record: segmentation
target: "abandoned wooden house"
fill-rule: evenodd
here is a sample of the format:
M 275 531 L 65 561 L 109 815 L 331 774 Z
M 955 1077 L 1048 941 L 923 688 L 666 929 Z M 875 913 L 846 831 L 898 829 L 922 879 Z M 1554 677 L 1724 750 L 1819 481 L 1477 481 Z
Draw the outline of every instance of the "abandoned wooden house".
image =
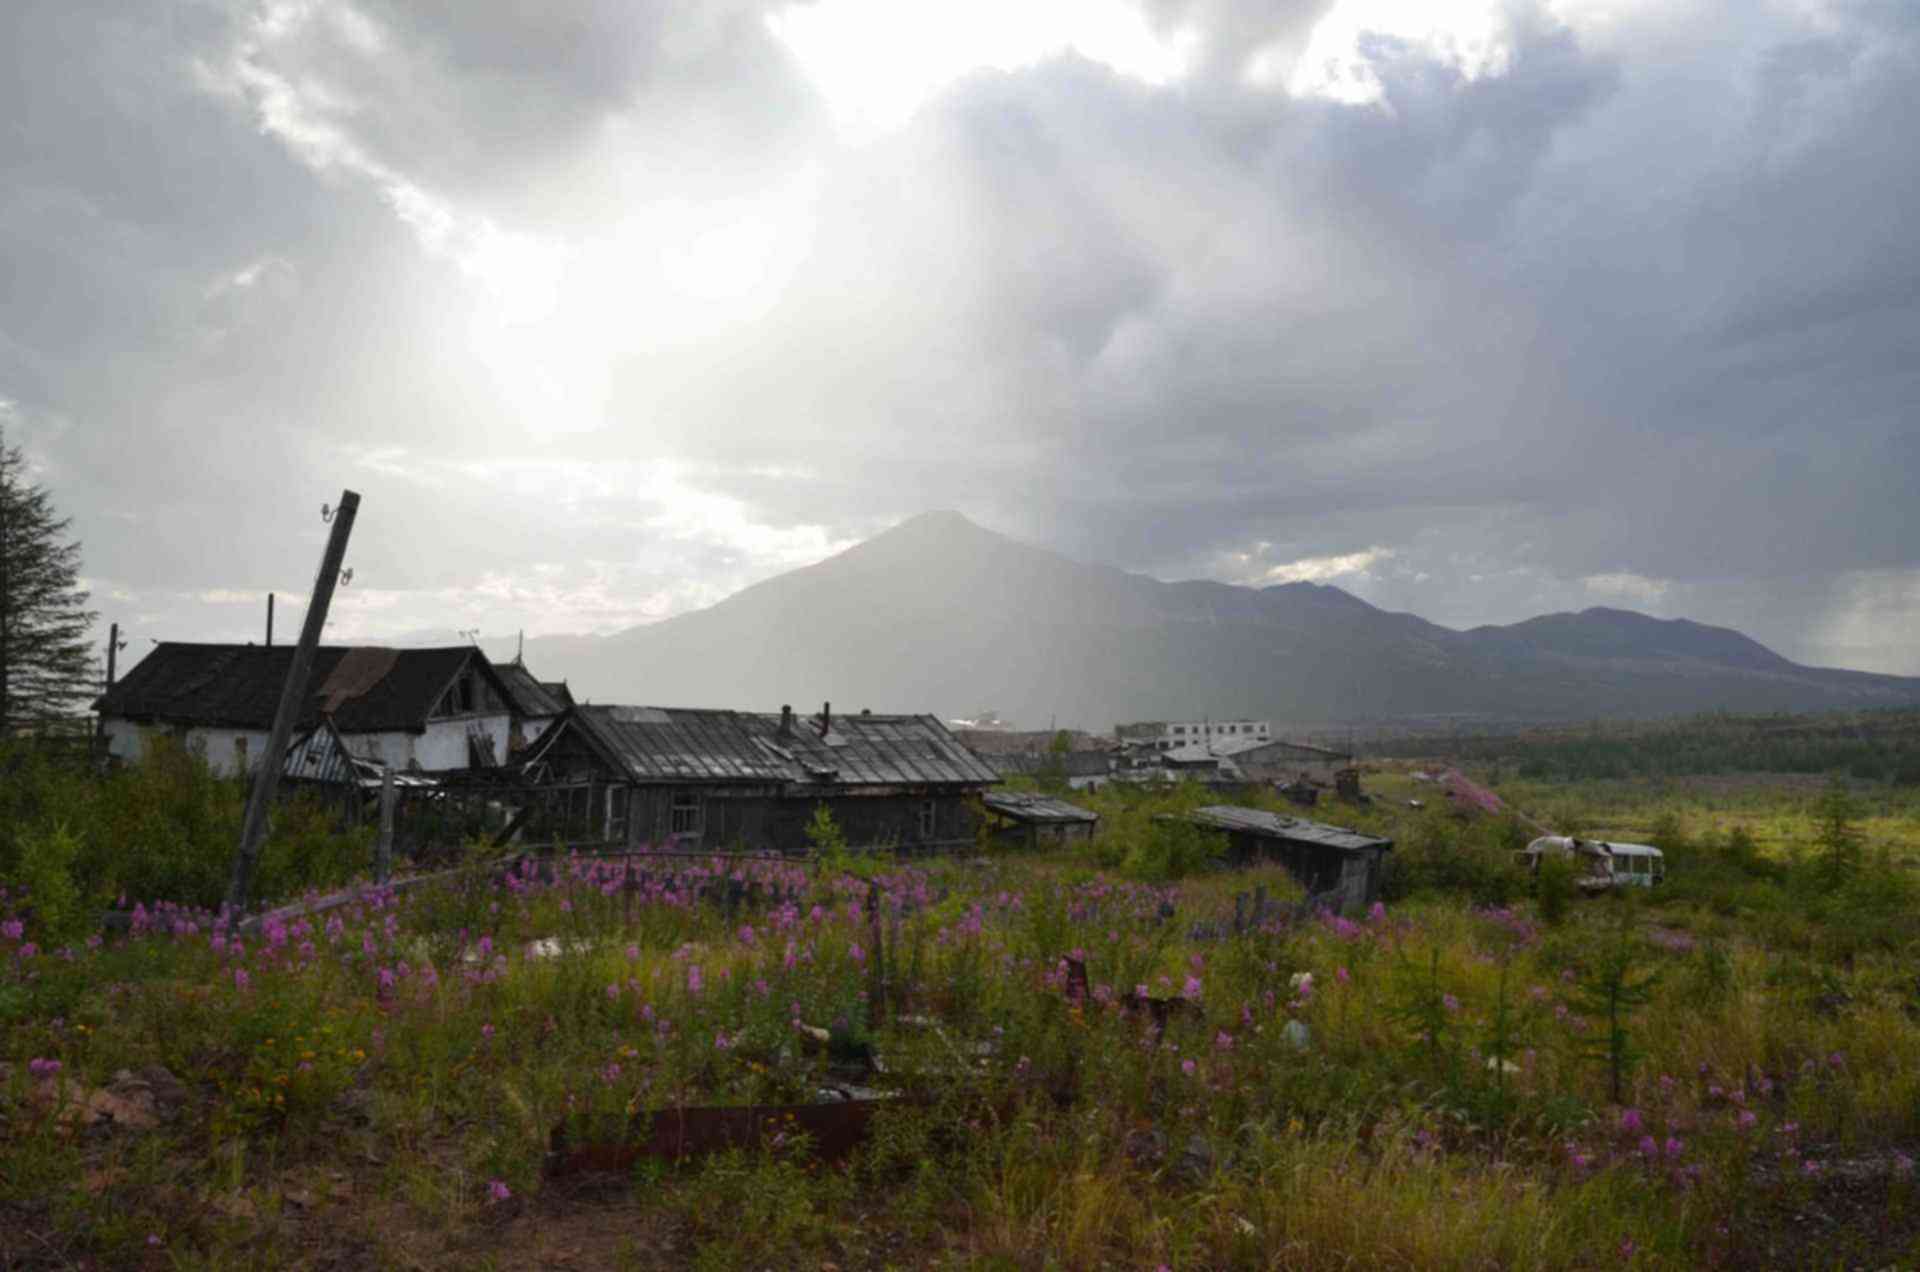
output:
M 1392 848 L 1392 840 L 1340 827 L 1246 807 L 1211 804 L 1187 815 L 1186 820 L 1203 828 L 1226 833 L 1230 860 L 1238 864 L 1270 859 L 1283 865 L 1311 896 L 1326 898 L 1330 908 L 1363 907 L 1378 897 L 1386 855 Z
M 543 812 L 524 828 L 526 838 L 599 839 L 624 844 L 796 852 L 808 847 L 807 826 L 824 805 L 850 847 L 889 846 L 908 853 L 971 843 L 982 815 L 979 798 L 998 778 L 994 770 L 961 743 L 933 716 L 859 714 L 835 716 L 829 706 L 813 717 L 725 710 L 586 705 L 573 707 L 528 748 L 523 767 L 527 782 L 550 793 Z
M 556 715 L 553 701 L 525 704 L 481 651 L 471 646 L 416 649 L 322 646 L 315 651 L 308 693 L 296 722 L 295 747 L 311 741 L 323 719 L 356 759 L 413 774 L 496 767 Z M 122 762 L 140 758 L 150 737 L 170 736 L 201 752 L 214 772 L 229 776 L 252 771 L 265 748 L 294 652 L 293 647 L 162 642 L 94 703 L 109 756 Z
M 1010 792 L 988 792 L 982 800 L 995 828 L 996 837 L 1015 841 L 1028 847 L 1090 839 L 1100 819 L 1096 813 L 1060 799 L 1038 794 Z

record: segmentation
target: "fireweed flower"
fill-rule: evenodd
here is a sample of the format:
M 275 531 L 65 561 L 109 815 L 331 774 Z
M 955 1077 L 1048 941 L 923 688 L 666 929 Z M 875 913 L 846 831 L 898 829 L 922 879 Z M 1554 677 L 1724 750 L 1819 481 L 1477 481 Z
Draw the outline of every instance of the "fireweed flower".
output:
M 1684 1143 L 1676 1137 L 1669 1136 L 1666 1140 L 1664 1146 L 1665 1155 L 1670 1158 L 1678 1158 L 1684 1150 Z
M 697 996 L 702 993 L 704 983 L 700 965 L 689 965 L 687 977 L 687 990 L 689 994 Z
M 492 1179 L 488 1186 L 489 1196 L 492 1202 L 497 1203 L 504 1202 L 511 1198 L 512 1194 L 508 1185 L 500 1179 Z
M 30 1075 L 41 1078 L 56 1076 L 63 1068 L 62 1062 L 57 1059 L 36 1057 L 29 1060 L 28 1069 Z
M 1622 1111 L 1619 1121 L 1619 1129 L 1624 1133 L 1634 1133 L 1642 1130 L 1644 1125 L 1641 1113 L 1635 1108 L 1628 1108 Z
M 1188 1000 L 1198 1000 L 1202 993 L 1202 984 L 1198 976 L 1187 976 L 1181 995 Z
M 1215 1045 L 1218 1050 L 1225 1051 L 1231 1050 L 1234 1043 L 1233 1036 L 1221 1029 L 1216 1036 Z
M 1183 1073 L 1191 1078 L 1196 1072 L 1198 1067 L 1196 1061 L 1191 1058 L 1186 1058 L 1181 1063 L 1181 1068 Z
M 1442 1003 L 1446 1011 L 1453 1013 L 1460 1011 L 1460 1003 L 1456 996 L 1450 993 L 1443 994 Z

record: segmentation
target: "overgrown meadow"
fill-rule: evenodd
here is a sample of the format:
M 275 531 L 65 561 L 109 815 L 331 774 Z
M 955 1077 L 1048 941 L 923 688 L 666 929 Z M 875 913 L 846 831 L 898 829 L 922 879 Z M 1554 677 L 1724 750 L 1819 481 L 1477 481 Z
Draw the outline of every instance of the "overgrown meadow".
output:
M 501 859 L 476 845 L 466 867 L 416 887 L 359 890 L 331 909 L 284 909 L 234 934 L 207 910 L 147 901 L 123 931 L 48 933 L 32 892 L 0 894 L 0 1261 L 10 1266 L 442 1266 L 1489 1267 L 1898 1266 L 1920 1258 L 1920 998 L 1912 926 L 1851 919 L 1912 898 L 1901 868 L 1863 853 L 1816 891 L 1817 845 L 1801 864 L 1744 856 L 1711 837 L 1676 846 L 1666 895 L 1576 899 L 1564 879 L 1527 880 L 1502 853 L 1512 828 L 1391 805 L 1323 816 L 1387 828 L 1405 843 L 1390 900 L 1363 914 L 1295 914 L 1282 871 L 1218 869 L 1209 842 L 1158 832 L 1153 817 L 1193 795 L 1102 796 L 1108 830 L 1088 848 L 909 865 L 837 852 L 808 862 L 706 857 Z M 672 1160 L 633 1150 L 660 1113 L 720 1106 L 794 1106 L 871 1100 L 864 1142 L 838 1156 L 778 1120 L 747 1145 Z

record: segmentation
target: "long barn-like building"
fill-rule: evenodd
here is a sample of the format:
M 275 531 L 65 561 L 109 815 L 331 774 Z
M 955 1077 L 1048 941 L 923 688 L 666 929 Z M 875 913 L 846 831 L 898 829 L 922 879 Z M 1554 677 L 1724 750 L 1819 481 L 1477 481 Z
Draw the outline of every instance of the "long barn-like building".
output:
M 808 847 L 807 825 L 824 806 L 851 847 L 890 847 L 910 854 L 972 843 L 982 816 L 979 800 L 998 775 L 932 715 L 833 715 L 828 707 L 815 716 L 705 709 L 586 705 L 570 709 L 528 748 L 522 768 L 529 783 L 549 792 L 547 816 L 526 828 L 532 840 L 557 833 L 568 839 L 592 838 L 635 846 L 797 851 Z

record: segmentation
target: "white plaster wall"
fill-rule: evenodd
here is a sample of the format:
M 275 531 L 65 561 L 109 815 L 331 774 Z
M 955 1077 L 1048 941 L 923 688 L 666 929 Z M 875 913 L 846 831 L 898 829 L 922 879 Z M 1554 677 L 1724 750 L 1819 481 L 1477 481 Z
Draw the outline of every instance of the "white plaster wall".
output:
M 185 740 L 189 748 L 201 751 L 213 772 L 221 776 L 234 776 L 242 771 L 235 752 L 235 739 L 244 737 L 247 741 L 247 772 L 258 760 L 267 741 L 266 731 L 223 728 L 195 728 L 186 733 Z M 139 725 L 123 719 L 108 718 L 105 722 L 109 756 L 128 761 L 136 761 L 144 757 L 147 737 L 169 737 L 173 731 L 166 725 Z
M 347 734 L 344 739 L 353 755 L 390 764 L 404 772 L 417 760 L 422 771 L 433 772 L 468 767 L 468 726 L 477 723 L 493 736 L 495 757 L 502 762 L 508 758 L 509 717 L 504 713 L 497 716 L 470 717 L 430 723 L 422 735 L 404 731 Z M 236 737 L 248 738 L 247 760 L 249 771 L 258 761 L 267 743 L 267 731 L 220 728 L 194 728 L 186 734 L 188 746 L 201 749 L 214 773 L 228 777 L 239 772 L 234 747 Z M 141 726 L 127 720 L 111 718 L 104 722 L 109 755 L 132 762 L 143 757 L 146 736 L 168 736 L 172 730 L 166 725 Z M 542 726 L 529 726 L 527 737 L 530 742 Z
M 495 760 L 504 762 L 508 756 L 509 715 L 504 713 L 494 716 L 468 717 L 430 722 L 422 735 L 410 735 L 412 743 L 411 759 L 417 759 L 421 768 L 429 772 L 466 768 L 469 762 L 468 733 L 471 726 L 478 725 L 493 737 Z

